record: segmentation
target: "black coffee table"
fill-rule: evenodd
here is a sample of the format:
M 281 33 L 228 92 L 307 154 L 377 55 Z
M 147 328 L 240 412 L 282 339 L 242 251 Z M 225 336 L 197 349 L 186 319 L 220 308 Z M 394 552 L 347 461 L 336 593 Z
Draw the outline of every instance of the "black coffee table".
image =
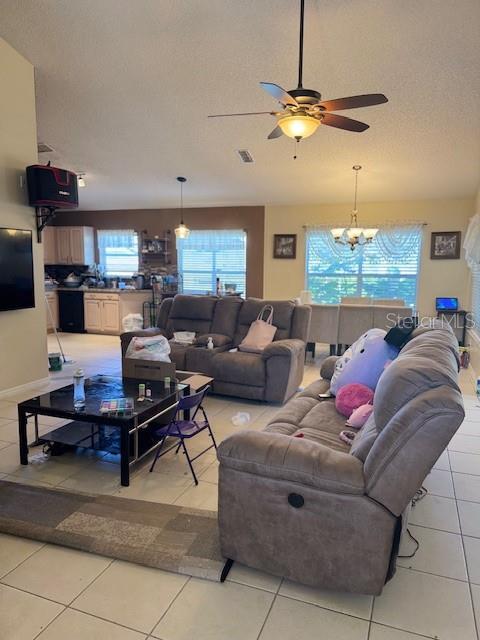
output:
M 73 385 L 69 385 L 48 393 L 43 394 L 18 404 L 20 459 L 22 465 L 28 465 L 28 451 L 27 428 L 28 418 L 33 417 L 38 426 L 38 415 L 68 419 L 72 421 L 37 438 L 35 444 L 49 443 L 95 449 L 120 454 L 121 485 L 129 486 L 130 467 L 157 448 L 159 444 L 153 432 L 170 419 L 182 394 L 190 394 L 190 385 L 173 381 L 166 389 L 163 382 L 147 381 L 152 392 L 152 401 L 137 402 L 139 384 L 146 381 L 126 378 L 100 375 L 85 380 L 86 405 L 83 411 L 75 410 L 73 406 Z M 101 400 L 129 397 L 134 399 L 134 409 L 130 415 L 101 414 L 100 410 Z

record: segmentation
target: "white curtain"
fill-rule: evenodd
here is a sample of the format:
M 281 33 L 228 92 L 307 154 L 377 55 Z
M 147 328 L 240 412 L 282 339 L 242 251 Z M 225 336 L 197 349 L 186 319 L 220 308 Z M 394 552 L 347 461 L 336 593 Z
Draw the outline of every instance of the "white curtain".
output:
M 478 267 L 480 264 L 480 213 L 476 213 L 470 220 L 464 240 L 463 247 L 465 251 L 465 258 L 470 269 L 478 271 Z
M 374 248 L 384 260 L 401 261 L 409 261 L 412 257 L 417 255 L 423 232 L 423 224 L 418 224 L 387 226 L 380 228 L 373 241 L 370 245 L 357 245 L 353 252 L 350 248 L 335 242 L 330 231 L 333 226 L 318 226 L 306 227 L 307 245 L 309 239 L 316 236 L 321 238 L 319 245 L 323 250 L 327 249 L 334 256 L 346 262 L 352 262 L 358 259 L 355 253 L 365 251 L 366 247 L 370 251 Z

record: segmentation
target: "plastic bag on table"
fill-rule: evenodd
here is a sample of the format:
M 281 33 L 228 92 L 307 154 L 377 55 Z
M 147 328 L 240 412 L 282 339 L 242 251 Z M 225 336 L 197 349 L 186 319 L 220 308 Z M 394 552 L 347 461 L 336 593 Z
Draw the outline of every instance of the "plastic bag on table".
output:
M 122 320 L 123 330 L 126 332 L 141 330 L 143 329 L 143 318 L 141 314 L 136 314 L 132 313 L 125 316 Z

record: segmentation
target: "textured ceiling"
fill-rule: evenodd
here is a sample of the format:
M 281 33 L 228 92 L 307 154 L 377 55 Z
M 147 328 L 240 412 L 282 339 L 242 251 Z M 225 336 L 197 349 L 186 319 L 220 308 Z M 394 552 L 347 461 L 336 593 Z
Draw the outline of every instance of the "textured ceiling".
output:
M 362 164 L 360 199 L 372 201 L 467 197 L 474 195 L 480 175 L 480 0 L 306 0 L 304 86 L 319 90 L 325 99 L 370 92 L 383 92 L 389 97 L 389 104 L 342 113 L 368 122 L 372 127 L 360 135 L 322 126 L 312 138 L 301 143 L 298 160 L 292 160 L 294 143 L 289 139 L 265 140 L 275 123 L 272 116 L 207 120 L 208 113 L 273 109 L 276 103 L 259 88 L 258 81 L 271 81 L 290 89 L 296 86 L 298 23 L 298 1 L 290 0 L 0 0 L 0 35 L 35 65 L 39 139 L 55 148 L 55 154 L 41 156 L 69 169 L 87 172 L 88 187 L 80 191 L 82 209 L 174 207 L 178 202 L 177 174 L 189 178 L 185 191 L 186 206 L 233 204 L 277 204 L 349 201 L 353 186 L 352 164 Z M 234 150 L 248 148 L 256 161 L 251 165 L 242 165 Z

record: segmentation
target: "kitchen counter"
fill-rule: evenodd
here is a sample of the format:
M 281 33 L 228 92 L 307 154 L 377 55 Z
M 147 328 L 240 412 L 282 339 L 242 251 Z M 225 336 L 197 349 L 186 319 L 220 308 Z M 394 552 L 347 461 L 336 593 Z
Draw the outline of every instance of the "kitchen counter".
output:
M 85 288 L 80 287 L 76 288 L 60 286 L 46 291 L 82 291 L 85 293 L 102 293 L 127 295 L 128 294 L 151 294 L 153 290 L 149 289 L 130 289 L 108 288 L 97 288 L 93 287 Z

